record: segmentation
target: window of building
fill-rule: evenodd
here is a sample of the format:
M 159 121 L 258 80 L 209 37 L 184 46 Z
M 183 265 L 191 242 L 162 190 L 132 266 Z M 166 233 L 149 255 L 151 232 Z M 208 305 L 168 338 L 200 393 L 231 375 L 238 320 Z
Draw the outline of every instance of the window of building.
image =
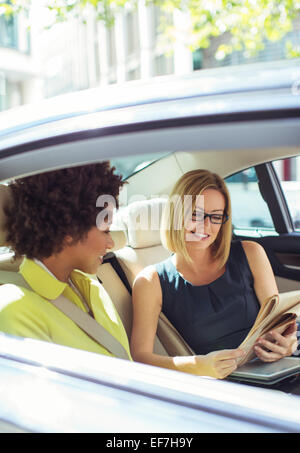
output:
M 159 55 L 154 58 L 154 69 L 153 67 L 154 72 L 153 76 L 157 76 L 171 74 L 174 72 L 174 67 L 173 56 L 169 57 L 165 55 Z
M 115 29 L 114 27 L 110 27 L 106 29 L 106 34 L 107 40 L 106 38 L 107 52 L 107 62 L 109 67 L 114 67 L 116 64 L 116 46 Z
M 226 66 L 247 64 L 259 62 L 273 61 L 285 59 L 287 58 L 287 49 L 291 46 L 298 48 L 300 44 L 300 29 L 295 29 L 288 33 L 281 39 L 274 42 L 266 40 L 264 42 L 264 48 L 253 55 L 249 55 L 249 52 L 245 51 L 235 51 L 222 59 L 215 59 L 211 61 L 212 66 Z
M 125 28 L 126 36 L 125 43 L 126 55 L 129 56 L 139 51 L 139 35 L 138 16 L 136 11 L 131 11 L 126 14 L 125 21 Z
M 109 28 L 106 28 L 106 47 L 107 63 L 108 69 L 107 80 L 109 84 L 112 84 L 117 82 L 117 63 L 116 40 L 116 31 L 114 26 L 110 26 Z
M 126 72 L 126 81 L 135 80 L 140 79 L 141 76 L 140 67 L 136 67 L 136 68 L 131 69 Z
M 203 65 L 203 53 L 202 49 L 197 49 L 197 50 L 193 52 L 193 70 L 198 70 L 202 69 Z
M 18 48 L 17 29 L 17 20 L 16 16 L 8 15 L 10 16 L 1 15 L 0 18 L 0 46 L 12 48 L 16 49 Z
M 6 109 L 6 88 L 6 83 L 5 76 L 4 72 L 1 72 L 0 70 L 0 111 L 2 111 Z

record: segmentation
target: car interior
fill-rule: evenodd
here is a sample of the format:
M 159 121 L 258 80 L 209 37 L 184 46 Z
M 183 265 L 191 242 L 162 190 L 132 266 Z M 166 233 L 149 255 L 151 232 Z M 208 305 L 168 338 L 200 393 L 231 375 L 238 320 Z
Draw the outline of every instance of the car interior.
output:
M 244 230 L 233 222 L 233 236 L 238 239 L 249 239 L 256 240 L 264 246 L 273 267 L 280 293 L 289 291 L 300 290 L 300 230 L 286 220 L 290 228 L 285 231 L 280 222 L 281 216 L 289 216 L 279 205 L 282 213 L 278 214 L 278 206 L 271 201 L 274 196 L 278 197 L 278 193 L 274 193 L 274 187 L 266 176 L 273 167 L 271 163 L 283 159 L 295 159 L 300 149 L 280 147 L 248 150 L 204 151 L 187 151 L 168 153 L 162 157 L 155 156 L 138 166 L 128 177 L 120 195 L 120 208 L 115 215 L 111 230 L 115 246 L 106 256 L 96 276 L 102 283 L 115 305 L 123 322 L 129 338 L 131 334 L 132 319 L 131 288 L 136 275 L 145 267 L 163 260 L 169 256 L 169 252 L 163 247 L 160 237 L 159 225 L 165 200 L 175 183 L 185 172 L 197 168 L 205 168 L 217 173 L 225 179 L 254 168 L 258 181 L 256 185 L 264 204 L 268 204 L 267 212 L 273 223 L 272 227 L 254 224 Z M 182 355 L 189 354 L 188 345 L 184 344 L 174 331 L 162 318 L 159 322 L 155 343 L 155 352 L 164 355 Z M 11 275 L 17 273 L 20 262 L 14 261 L 11 252 L 6 250 L 0 256 L 0 281 L 5 282 L 7 271 Z M 2 185 L 0 192 L 0 246 L 5 247 L 4 215 L 3 206 L 9 198 L 9 194 L 6 185 Z M 139 228 L 139 219 L 144 216 L 148 221 L 148 229 Z M 112 162 L 118 168 L 124 162 L 120 161 Z M 247 195 L 252 186 L 246 186 Z M 244 211 L 250 207 L 244 202 Z M 233 216 L 235 207 L 233 202 Z

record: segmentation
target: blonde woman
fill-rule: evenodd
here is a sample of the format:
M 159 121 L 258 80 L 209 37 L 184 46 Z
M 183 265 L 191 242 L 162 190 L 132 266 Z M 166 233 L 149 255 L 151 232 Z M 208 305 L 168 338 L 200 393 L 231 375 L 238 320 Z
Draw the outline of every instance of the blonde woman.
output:
M 237 349 L 254 323 L 262 301 L 278 292 L 273 272 L 264 249 L 253 241 L 232 242 L 231 206 L 229 193 L 223 180 L 217 175 L 206 170 L 196 170 L 187 173 L 178 181 L 173 190 L 166 208 L 162 226 L 162 240 L 164 245 L 172 254 L 167 260 L 144 269 L 136 278 L 133 288 L 133 305 L 134 315 L 131 342 L 131 350 L 134 360 L 154 365 L 199 375 L 224 378 L 236 369 L 237 359 L 243 356 L 244 351 Z M 197 355 L 181 357 L 165 357 L 154 353 L 153 348 L 159 315 L 162 310 Z M 293 353 L 297 347 L 296 324 L 284 336 L 274 332 L 269 340 L 259 339 L 255 347 L 256 355 L 263 361 L 271 362 Z M 190 210 L 186 208 L 190 201 Z

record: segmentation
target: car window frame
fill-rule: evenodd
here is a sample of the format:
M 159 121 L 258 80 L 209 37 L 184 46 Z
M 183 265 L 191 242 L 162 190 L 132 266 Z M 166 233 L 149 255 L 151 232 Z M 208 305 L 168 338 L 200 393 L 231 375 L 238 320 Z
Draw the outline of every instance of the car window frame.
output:
M 271 161 L 267 163 L 261 164 L 254 167 L 258 178 L 258 185 L 261 195 L 268 207 L 274 226 L 275 230 L 279 235 L 284 234 L 289 234 L 295 232 L 293 221 L 289 209 L 281 184 Z

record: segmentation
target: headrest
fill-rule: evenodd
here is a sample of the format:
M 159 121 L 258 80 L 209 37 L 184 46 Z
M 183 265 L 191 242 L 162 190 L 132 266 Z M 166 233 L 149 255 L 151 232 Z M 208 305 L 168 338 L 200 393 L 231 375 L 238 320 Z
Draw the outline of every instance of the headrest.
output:
M 154 199 L 146 200 L 134 202 L 127 206 L 126 208 L 120 209 L 116 216 L 116 224 L 126 229 L 128 238 L 128 245 L 134 248 L 140 248 L 149 247 L 161 244 L 160 229 L 162 214 L 167 201 L 167 198 L 156 198 Z
M 6 237 L 7 235 L 5 229 L 5 219 L 6 219 L 4 211 L 4 206 L 12 203 L 12 198 L 11 191 L 10 187 L 2 184 L 0 184 L 0 246 L 6 246 Z M 125 232 L 120 230 L 114 230 L 110 233 L 115 244 L 114 248 L 110 251 L 115 251 L 124 247 L 127 242 L 127 238 Z
M 127 244 L 127 239 L 125 231 L 118 230 L 111 230 L 111 232 L 110 233 L 115 245 L 114 246 L 110 251 L 113 251 L 111 252 L 124 248 Z

